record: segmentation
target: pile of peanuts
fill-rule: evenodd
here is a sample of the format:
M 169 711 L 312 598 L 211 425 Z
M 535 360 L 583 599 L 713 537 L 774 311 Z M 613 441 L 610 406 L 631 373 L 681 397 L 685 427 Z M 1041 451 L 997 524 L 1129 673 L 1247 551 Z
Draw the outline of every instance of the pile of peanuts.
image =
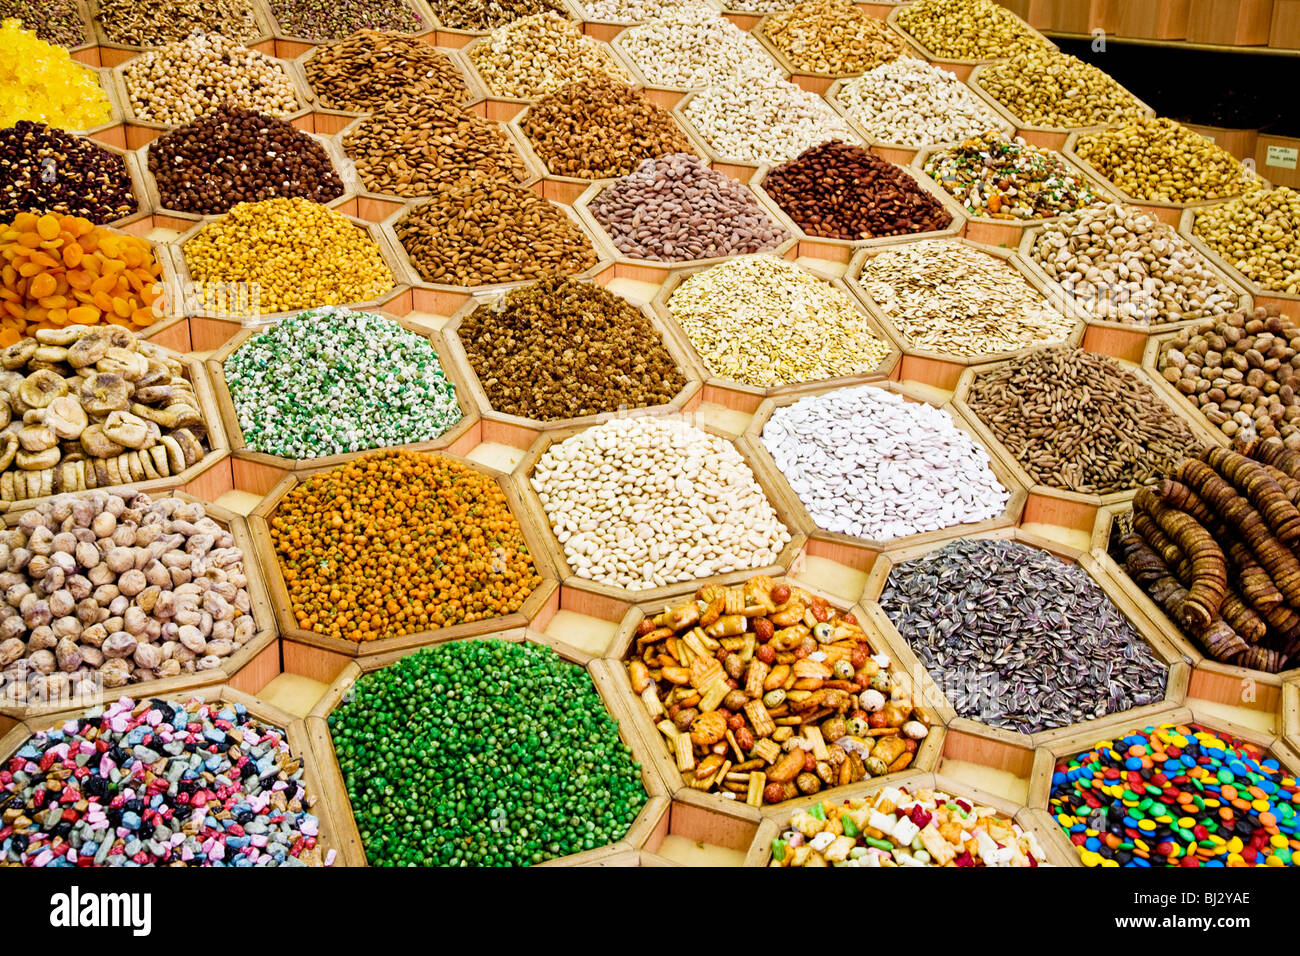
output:
M 499 28 L 467 48 L 467 56 L 493 95 L 535 100 L 569 82 L 591 78 L 627 82 L 629 78 L 605 45 L 582 33 L 580 26 L 552 12 L 544 12 L 515 21 Z
M 1233 267 L 1266 290 L 1292 295 L 1300 295 L 1300 191 L 1289 187 L 1253 190 L 1236 199 L 1198 211 L 1193 222 L 1193 234 Z
M 881 21 L 864 13 L 848 0 L 804 0 L 787 11 L 771 14 L 762 23 L 760 30 L 793 67 L 817 74 L 843 76 L 861 73 L 896 59 L 910 51 L 904 41 Z
M 779 79 L 785 75 L 757 39 L 714 11 L 705 7 L 680 9 L 624 31 L 616 41 L 640 71 L 649 85 L 679 90 L 699 89 L 739 74 L 752 73 Z
M 1121 127 L 1086 134 L 1079 137 L 1074 149 L 1078 156 L 1089 163 L 1106 179 L 1133 199 L 1173 203 L 1186 203 L 1227 198 L 1243 193 L 1257 180 L 1229 151 L 1172 119 L 1142 117 Z
M 974 81 L 1024 125 L 1067 129 L 1134 121 L 1146 115 L 1142 103 L 1105 72 L 1077 58 L 1042 47 L 1034 47 L 1005 62 L 989 66 Z

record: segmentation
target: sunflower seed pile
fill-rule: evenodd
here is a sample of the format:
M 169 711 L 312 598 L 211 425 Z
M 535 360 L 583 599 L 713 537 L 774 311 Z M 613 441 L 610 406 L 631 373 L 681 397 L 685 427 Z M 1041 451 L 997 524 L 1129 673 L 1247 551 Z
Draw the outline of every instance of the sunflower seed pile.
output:
M 1092 719 L 1162 700 L 1168 671 L 1133 626 L 1083 569 L 1036 548 L 1003 539 L 957 540 L 922 557 L 893 568 L 879 603 L 959 715 L 1014 732 L 1033 733 Z

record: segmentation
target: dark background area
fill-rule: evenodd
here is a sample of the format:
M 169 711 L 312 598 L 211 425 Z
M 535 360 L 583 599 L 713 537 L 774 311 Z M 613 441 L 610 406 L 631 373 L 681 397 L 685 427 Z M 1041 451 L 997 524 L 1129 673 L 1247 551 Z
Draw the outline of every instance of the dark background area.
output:
M 1189 123 L 1232 128 L 1257 128 L 1288 137 L 1300 136 L 1300 57 L 1147 46 L 1108 38 L 1105 52 L 1093 52 L 1091 40 L 1054 38 L 1061 49 L 1104 70 L 1154 109 L 1158 115 Z

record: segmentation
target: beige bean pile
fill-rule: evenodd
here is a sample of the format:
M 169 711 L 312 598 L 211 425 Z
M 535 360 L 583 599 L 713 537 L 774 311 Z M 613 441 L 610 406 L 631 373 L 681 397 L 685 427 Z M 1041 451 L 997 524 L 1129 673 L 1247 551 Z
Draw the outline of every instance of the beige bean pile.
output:
M 276 116 L 285 116 L 302 108 L 295 88 L 282 66 L 269 57 L 217 34 L 193 36 L 142 54 L 128 62 L 122 71 L 132 110 L 139 119 L 167 125 L 184 125 L 226 104 Z
M 787 9 L 791 6 L 792 0 L 723 0 L 723 8 L 729 12 L 748 13 L 769 13 Z
M 673 292 L 668 303 L 670 313 L 690 339 L 701 359 L 714 374 L 751 386 L 772 387 L 873 372 L 887 357 L 891 347 L 873 331 L 865 315 L 845 291 L 789 262 L 769 255 L 738 257 L 689 276 Z
M 500 125 L 444 102 L 438 93 L 403 99 L 371 115 L 342 137 L 343 149 L 354 162 L 361 182 L 372 192 L 408 197 L 428 196 L 433 182 L 452 181 L 476 172 L 508 181 L 524 181 L 530 177 L 518 152 Z
M 745 163 L 776 165 L 793 159 L 806 150 L 830 141 L 839 141 L 862 145 L 861 138 L 822 98 L 784 80 L 753 75 L 733 77 L 719 82 L 695 94 L 682 113 L 718 157 Z
M 641 417 L 607 421 L 550 446 L 539 460 L 530 479 L 573 572 L 581 578 L 632 590 L 643 590 L 724 573 L 772 566 L 791 538 L 735 445 L 679 419 Z
M 1272 189 L 1257 189 L 1238 198 L 1198 211 L 1193 222 L 1193 234 L 1253 282 L 1270 291 L 1293 295 L 1300 294 L 1300 191 L 1289 187 L 1279 187 Z
M 1209 325 L 1182 330 L 1162 343 L 1156 365 L 1165 379 L 1199 408 L 1209 421 L 1230 438 L 1253 431 L 1260 440 L 1278 436 L 1291 448 L 1300 448 L 1300 330 L 1291 319 L 1278 314 L 1278 309 L 1258 307 L 1251 312 L 1238 311 Z
M 468 56 L 490 91 L 495 95 L 529 99 L 536 99 L 570 82 L 584 79 L 605 77 L 617 81 L 628 82 L 629 78 L 605 45 L 583 34 L 579 25 L 552 12 L 545 12 L 518 20 L 496 29 L 468 49 Z
M 790 10 L 771 14 L 763 22 L 761 31 L 796 69 L 819 74 L 841 76 L 857 74 L 896 59 L 910 51 L 904 41 L 881 20 L 865 14 L 849 0 L 804 0 Z
M 1009 262 L 966 244 L 951 239 L 930 239 L 905 244 L 884 250 L 868 259 L 857 282 L 889 319 L 906 347 L 960 357 L 974 357 L 1016 350 L 1041 344 L 1065 341 L 1078 323 L 1055 307 Z
M 698 10 L 715 11 L 715 6 L 708 0 L 576 0 L 575 4 L 588 20 L 602 22 L 627 23 L 639 23 L 666 16 L 681 10 Z
M 948 59 L 989 60 L 1009 57 L 1029 46 L 1043 47 L 1042 39 L 1013 13 L 992 0 L 920 0 L 902 8 L 895 22 L 936 56 Z
M 1164 118 L 1141 118 L 1124 126 L 1079 136 L 1075 151 L 1105 178 L 1134 199 L 1172 203 L 1188 203 L 1240 195 L 1257 180 L 1231 153 L 1214 142 L 1173 120 Z
M 618 37 L 618 44 L 634 63 L 650 85 L 680 90 L 698 89 L 740 74 L 754 73 L 781 80 L 786 75 L 757 39 L 717 13 L 706 8 L 684 8 L 626 30 Z
M 1017 55 L 1008 61 L 985 68 L 974 81 L 1025 125 L 1067 129 L 1119 123 L 1135 120 L 1145 115 L 1145 110 L 1136 98 L 1105 72 L 1075 57 L 1039 47 Z
M 1038 232 L 1029 256 L 1095 319 L 1141 325 L 1157 325 L 1226 314 L 1238 308 L 1238 296 L 1200 254 L 1169 225 L 1122 204 L 1098 203 L 1066 215 Z
M 910 147 L 957 141 L 996 129 L 1008 133 L 1014 132 L 1006 121 L 954 74 L 913 57 L 904 56 L 870 70 L 861 76 L 844 81 L 835 94 L 835 103 L 871 137 L 881 142 Z

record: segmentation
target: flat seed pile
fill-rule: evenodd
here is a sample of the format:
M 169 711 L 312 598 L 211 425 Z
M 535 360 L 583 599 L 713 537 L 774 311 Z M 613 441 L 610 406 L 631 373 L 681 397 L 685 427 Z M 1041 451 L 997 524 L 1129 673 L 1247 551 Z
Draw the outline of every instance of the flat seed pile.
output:
M 567 214 L 529 189 L 476 174 L 454 183 L 436 183 L 431 186 L 431 197 L 404 215 L 395 225 L 396 234 L 421 278 L 432 283 L 470 286 L 536 279 L 544 276 L 577 274 L 596 265 L 598 259 L 588 237 Z
M 809 148 L 833 141 L 860 143 L 860 137 L 823 99 L 791 83 L 773 76 L 752 74 L 730 77 L 719 81 L 696 93 L 683 110 L 683 114 L 718 157 L 746 163 L 775 165 L 792 159 Z
M 1300 511 L 1293 502 L 1300 500 L 1300 457 L 1275 437 L 1239 446 L 1248 456 L 1215 445 L 1169 469 L 1160 484 L 1140 490 L 1133 500 L 1132 531 L 1113 535 L 1112 551 L 1131 577 L 1208 656 L 1217 661 L 1273 673 L 1282 672 L 1300 651 Z
M 83 22 L 79 13 L 76 0 L 0 0 L 0 21 L 8 19 L 19 19 L 29 29 L 34 30 L 39 38 L 45 42 L 62 47 L 74 47 L 90 42 Z
M 771 565 L 791 538 L 735 444 L 677 419 L 639 417 L 612 419 L 551 445 L 536 463 L 529 480 L 564 551 L 569 566 L 578 577 L 633 591 Z
M 1010 497 L 991 470 L 988 453 L 954 423 L 949 412 L 866 385 L 808 397 L 776 409 L 761 433 L 763 443 L 817 525 L 825 530 L 875 540 L 885 540 L 986 520 L 1000 515 Z
M 1080 135 L 1075 146 L 1076 153 L 1126 194 L 1137 199 L 1173 203 L 1184 203 L 1225 198 L 1242 194 L 1258 181 L 1230 152 L 1209 139 L 1171 119 L 1143 117 L 1118 128 Z
M 1034 480 L 1048 486 L 1089 494 L 1105 494 L 1130 490 L 1156 482 L 1183 457 L 1198 450 L 1198 439 L 1142 379 L 1109 357 L 1068 348 L 1045 348 L 976 375 L 966 403 Z
M 903 56 L 842 82 L 833 100 L 875 140 L 907 147 L 915 147 L 964 139 L 992 129 L 1008 130 L 1008 123 L 953 73 L 909 56 Z
M 192 277 L 202 283 L 253 283 L 258 293 L 261 312 L 268 313 L 372 300 L 393 289 L 395 279 L 371 234 L 334 210 L 300 197 L 240 203 L 218 220 L 207 225 L 182 247 L 185 260 Z
M 499 124 L 470 113 L 436 95 L 404 98 L 375 112 L 341 137 L 344 150 L 353 161 L 362 184 L 368 191 L 410 198 L 429 195 L 434 183 L 455 182 L 474 173 L 508 182 L 525 180 L 530 177 L 518 152 Z
M 846 240 L 860 240 L 941 230 L 952 224 L 952 215 L 904 169 L 852 143 L 830 142 L 808 149 L 794 159 L 771 170 L 763 180 L 763 187 L 796 225 L 809 235 Z
M 1036 46 L 1002 63 L 991 65 L 981 72 L 976 83 L 1025 125 L 1068 129 L 1101 125 L 1111 125 L 1139 119 L 1146 114 L 1139 100 L 1105 72 L 1077 58 L 1042 47 Z
M 1238 307 L 1239 297 L 1191 244 L 1166 223 L 1122 204 L 1100 202 L 1064 215 L 1040 229 L 1028 255 L 1094 319 L 1140 325 L 1158 325 L 1227 314 Z
M 449 104 L 465 102 L 472 98 L 464 77 L 449 57 L 419 40 L 390 32 L 367 29 L 316 48 L 311 57 L 302 62 L 308 84 L 317 97 L 318 104 L 327 109 L 363 113 L 379 109 L 404 96 L 438 96 Z
M 478 71 L 489 91 L 495 95 L 535 100 L 569 82 L 585 79 L 605 79 L 629 83 L 629 78 L 606 45 L 584 34 L 578 25 L 550 11 L 517 20 L 497 29 L 467 49 L 468 58 Z
M 298 626 L 320 635 L 362 643 L 507 615 L 517 611 L 541 581 L 518 523 L 497 480 L 451 457 L 393 449 L 369 454 L 300 481 L 280 501 L 268 521 L 278 572 L 282 575 Z
M 252 336 L 227 358 L 222 369 L 246 446 L 255 451 L 299 460 L 437 439 L 462 419 L 453 383 L 448 380 L 431 341 L 381 316 L 330 307 L 292 315 L 265 332 Z
M 575 5 L 583 15 L 584 19 L 600 22 L 639 23 L 664 17 L 682 9 L 714 9 L 708 0 L 575 0 Z
M 1030 220 L 1050 218 L 1096 202 L 1098 198 L 1082 173 L 1067 164 L 1058 152 L 1027 144 L 1023 138 L 996 134 L 984 134 L 935 152 L 926 160 L 924 171 L 958 201 L 971 215 L 1006 220 Z
M 553 0 L 431 0 L 430 5 L 442 25 L 452 29 L 481 32 L 493 30 L 522 18 L 545 12 L 553 12 L 563 16 L 568 15 L 562 4 Z
M 936 56 L 949 59 L 978 60 L 998 59 L 1008 57 L 1027 47 L 1042 47 L 1043 40 L 1011 11 L 991 0 L 921 0 L 900 8 L 897 24 Z
M 156 47 L 187 38 L 197 33 L 217 33 L 237 42 L 251 41 L 262 33 L 251 0 L 99 0 L 97 18 L 109 42 L 140 47 Z
M 803 0 L 790 9 L 769 15 L 762 23 L 761 31 L 795 68 L 815 73 L 841 76 L 861 73 L 906 54 L 910 50 L 905 42 L 882 21 L 866 14 L 848 0 Z
M 143 53 L 129 61 L 121 72 L 130 106 L 136 117 L 145 121 L 172 126 L 188 123 L 223 106 L 236 106 L 276 116 L 285 116 L 302 108 L 296 89 L 282 66 L 269 57 L 218 34 L 191 36 Z
M 642 311 L 602 287 L 565 278 L 551 277 L 512 291 L 490 304 L 481 305 L 465 318 L 458 332 L 470 363 L 492 407 L 498 411 L 544 421 L 663 404 L 671 400 L 686 384 L 659 332 Z
M 1239 198 L 1198 211 L 1193 222 L 1193 234 L 1250 280 L 1271 291 L 1295 295 L 1300 294 L 1300 192 L 1287 186 L 1270 189 L 1256 189 Z
M 43 124 L 21 120 L 8 129 L 0 129 L 0 220 L 9 220 L 22 211 L 39 215 L 49 212 L 86 218 L 97 225 L 123 218 L 138 210 L 139 204 L 124 159 L 90 140 Z
M 1067 339 L 1078 323 L 1053 306 L 1025 278 L 1021 272 L 1005 260 L 953 239 L 928 239 L 888 248 L 866 259 L 857 282 L 887 316 L 907 347 L 961 357 L 989 355 Z
M 637 764 L 584 669 L 561 659 L 551 647 L 494 640 L 456 642 L 425 649 L 358 679 L 351 696 L 328 717 L 330 732 L 368 863 L 378 866 L 528 866 L 619 841 L 647 801 Z
M 1300 368 L 1300 331 L 1290 318 L 1279 315 L 1276 308 L 1257 307 L 1253 312 L 1237 311 L 1208 325 L 1179 330 L 1176 336 L 1161 342 L 1156 364 L 1163 377 L 1199 408 L 1209 421 L 1229 437 L 1253 435 L 1261 439 L 1279 436 L 1289 448 L 1300 448 L 1300 400 L 1296 393 Z
M 1081 568 L 1041 550 L 1008 540 L 975 539 L 956 541 L 892 568 L 879 603 L 959 716 L 1020 733 L 1037 733 L 1163 700 L 1168 669 L 1097 583 Z
M 521 124 L 522 131 L 551 174 L 586 179 L 613 178 L 628 175 L 645 160 L 670 154 L 693 152 L 692 144 L 667 111 L 650 101 L 634 87 L 603 80 L 585 80 L 567 84 L 531 105 Z
M 778 79 L 785 75 L 757 39 L 707 6 L 678 9 L 627 30 L 619 35 L 618 44 L 635 64 L 649 85 L 680 90 L 699 89 L 741 74 L 756 74 Z
M 332 864 L 336 851 L 323 854 L 317 843 L 321 821 L 311 812 L 316 800 L 306 789 L 301 755 L 294 755 L 284 731 L 255 719 L 241 703 L 145 700 L 123 697 L 107 707 L 97 706 L 55 728 L 38 732 L 24 742 L 12 759 L 18 769 L 0 785 L 0 798 L 15 821 L 0 844 L 0 863 L 28 866 L 319 866 Z
M 221 215 L 238 203 L 277 198 L 301 197 L 325 204 L 342 196 L 345 188 L 322 144 L 283 120 L 237 107 L 221 106 L 216 111 L 162 135 L 148 146 L 148 169 L 154 178 L 163 208 L 205 215 Z
M 678 153 L 643 162 L 633 173 L 603 189 L 587 206 L 619 251 L 630 258 L 676 262 L 770 251 L 791 237 L 788 230 L 773 220 L 749 189 L 725 174 L 712 170 L 699 157 Z
M 715 374 L 748 385 L 768 388 L 874 371 L 889 355 L 890 346 L 873 331 L 866 317 L 844 291 L 790 263 L 768 255 L 739 257 L 688 276 L 671 295 L 668 306 L 672 318 L 680 324 L 708 369 Z
M 320 3 L 315 0 L 268 0 L 271 12 L 277 21 L 282 33 L 314 41 L 336 40 L 344 38 L 360 29 L 379 29 L 405 33 L 414 33 L 430 29 L 433 25 L 402 0 L 330 0 L 326 3 Z

